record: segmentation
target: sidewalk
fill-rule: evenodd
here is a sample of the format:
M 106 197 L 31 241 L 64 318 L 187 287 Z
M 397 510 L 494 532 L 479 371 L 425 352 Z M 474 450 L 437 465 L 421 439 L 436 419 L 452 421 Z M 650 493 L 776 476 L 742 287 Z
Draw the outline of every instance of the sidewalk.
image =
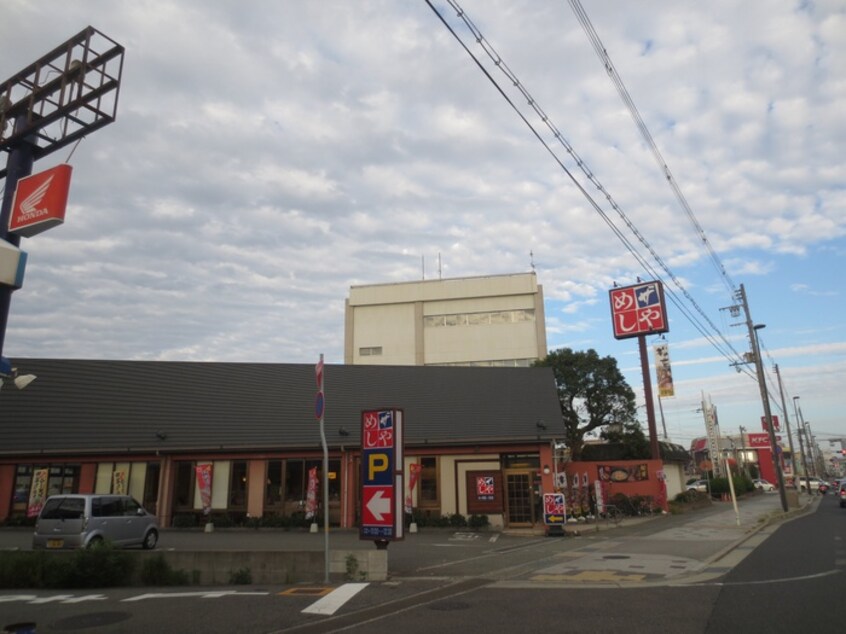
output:
M 799 508 L 782 512 L 779 494 L 770 493 L 741 499 L 736 513 L 731 502 L 715 502 L 713 507 L 678 516 L 664 516 L 623 520 L 621 529 L 599 527 L 599 531 L 591 531 L 589 525 L 582 529 L 579 546 L 553 554 L 547 564 L 526 572 L 517 578 L 502 579 L 496 584 L 501 587 L 550 586 L 558 587 L 570 585 L 596 587 L 698 583 L 719 577 L 732 568 L 784 520 L 814 508 L 821 498 L 817 496 L 801 495 Z

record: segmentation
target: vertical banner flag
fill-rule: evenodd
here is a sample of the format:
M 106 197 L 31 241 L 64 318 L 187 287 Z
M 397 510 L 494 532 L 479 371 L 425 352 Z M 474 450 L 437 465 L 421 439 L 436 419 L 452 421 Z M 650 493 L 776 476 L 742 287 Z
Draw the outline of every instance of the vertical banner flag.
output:
M 196 465 L 195 469 L 198 487 L 200 492 L 203 510 L 204 514 L 208 515 L 211 510 L 212 469 L 212 464 L 207 463 L 205 464 Z
M 405 503 L 405 512 L 409 514 L 412 513 L 413 506 L 412 499 L 412 494 L 421 472 L 422 466 L 418 463 L 413 463 L 409 465 L 409 477 L 408 490 Z
M 596 505 L 597 513 L 605 513 L 605 493 L 602 481 L 597 479 L 594 483 L 596 501 Z
M 665 398 L 674 396 L 674 388 L 668 348 L 668 344 L 662 343 L 654 346 L 654 356 L 657 379 L 659 397 Z
M 318 482 L 317 467 L 313 467 L 309 469 L 308 484 L 305 509 L 305 519 L 311 519 L 315 517 L 317 513 L 317 496 Z
M 112 492 L 116 495 L 127 495 L 127 476 L 126 471 L 122 470 L 113 472 L 113 479 Z
M 42 508 L 47 495 L 48 469 L 39 469 L 34 471 L 31 487 L 27 511 L 27 517 L 31 518 L 38 516 Z

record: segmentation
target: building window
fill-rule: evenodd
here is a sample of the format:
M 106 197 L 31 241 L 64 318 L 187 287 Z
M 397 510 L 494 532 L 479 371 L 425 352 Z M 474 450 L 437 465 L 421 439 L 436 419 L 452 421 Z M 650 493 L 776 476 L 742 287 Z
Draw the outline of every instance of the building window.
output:
M 47 469 L 48 473 L 47 488 L 47 495 L 78 493 L 80 467 L 76 465 L 29 465 L 19 465 L 16 470 L 11 511 L 11 515 L 25 515 L 27 510 L 34 471 L 41 469 Z
M 231 465 L 230 476 L 230 487 L 229 508 L 238 510 L 246 508 L 247 502 L 247 461 L 233 461 Z
M 532 309 L 516 309 L 514 310 L 467 313 L 460 313 L 441 315 L 431 315 L 424 317 L 424 327 L 477 326 L 495 324 L 503 324 L 534 321 L 536 312 Z
M 317 468 L 318 478 L 318 487 L 317 496 L 320 501 L 323 494 L 323 487 L 322 460 L 294 460 L 285 460 L 284 479 L 284 497 L 285 507 L 290 513 L 293 509 L 304 511 L 308 490 L 308 473 L 311 468 Z M 334 459 L 328 462 L 329 471 L 328 490 L 330 502 L 340 500 L 340 478 L 336 476 L 340 473 L 340 460 Z
M 419 493 L 418 506 L 425 508 L 439 507 L 439 492 L 438 461 L 436 457 L 421 457 L 419 461 L 421 468 L 419 479 Z
M 274 509 L 281 506 L 283 489 L 283 461 L 279 460 L 270 460 L 267 464 L 267 473 L 265 487 L 265 500 L 264 505 L 266 509 Z
M 176 465 L 176 474 L 174 486 L 174 508 L 178 510 L 193 510 L 193 503 L 195 478 L 194 463 L 190 462 L 178 462 Z
M 382 356 L 382 346 L 371 346 L 369 347 L 363 347 L 359 348 L 359 356 Z

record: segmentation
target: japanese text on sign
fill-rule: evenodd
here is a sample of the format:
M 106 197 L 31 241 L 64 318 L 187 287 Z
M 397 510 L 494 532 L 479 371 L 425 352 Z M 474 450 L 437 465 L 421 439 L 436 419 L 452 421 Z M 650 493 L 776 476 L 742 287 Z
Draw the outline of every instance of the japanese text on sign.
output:
M 667 322 L 664 302 L 663 287 L 660 282 L 655 281 L 626 287 L 612 289 L 609 293 L 615 338 L 620 339 L 641 335 L 662 333 L 669 330 Z

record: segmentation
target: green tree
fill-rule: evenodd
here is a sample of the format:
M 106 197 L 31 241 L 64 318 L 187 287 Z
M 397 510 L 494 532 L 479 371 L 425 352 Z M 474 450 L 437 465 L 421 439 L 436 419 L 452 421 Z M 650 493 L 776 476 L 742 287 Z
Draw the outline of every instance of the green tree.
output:
M 552 367 L 555 378 L 562 412 L 564 440 L 571 452 L 571 459 L 575 461 L 581 458 L 585 435 L 597 429 L 613 423 L 626 424 L 635 419 L 635 395 L 618 368 L 616 360 L 609 356 L 600 358 L 594 349 L 576 353 L 567 347 L 551 352 L 535 365 Z

